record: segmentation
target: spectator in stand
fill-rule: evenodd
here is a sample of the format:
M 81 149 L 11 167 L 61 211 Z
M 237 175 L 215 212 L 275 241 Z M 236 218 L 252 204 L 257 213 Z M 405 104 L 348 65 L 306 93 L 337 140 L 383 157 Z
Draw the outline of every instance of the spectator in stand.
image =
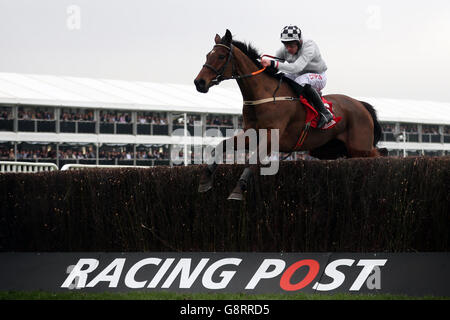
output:
M 4 148 L 5 149 L 0 149 L 0 159 L 3 160 L 14 160 L 15 156 L 14 153 L 14 149 L 10 149 Z
M 102 111 L 100 115 L 100 121 L 103 122 L 113 123 L 117 122 L 122 123 L 130 123 L 132 118 L 130 114 L 126 113 L 116 112 L 118 113 L 111 113 L 104 111 Z
M 383 123 L 381 124 L 382 128 L 383 133 L 384 132 L 388 132 L 390 133 L 395 131 L 395 126 L 396 125 L 387 123 Z
M 429 134 L 439 134 L 439 128 L 436 126 L 423 125 L 422 128 L 422 133 Z
M 20 120 L 52 120 L 54 119 L 54 115 L 53 110 L 45 110 L 38 108 L 19 108 L 18 116 Z
M 92 111 L 88 111 L 88 110 L 84 111 L 80 111 L 69 109 L 64 109 L 61 111 L 60 120 L 63 121 L 94 121 L 94 115 Z
M 417 133 L 418 131 L 417 125 L 413 124 L 401 124 L 400 127 L 400 131 L 402 132 L 404 131 L 408 133 Z
M 0 113 L 0 120 L 8 120 L 12 119 L 12 113 L 9 111 L 5 110 L 1 110 Z

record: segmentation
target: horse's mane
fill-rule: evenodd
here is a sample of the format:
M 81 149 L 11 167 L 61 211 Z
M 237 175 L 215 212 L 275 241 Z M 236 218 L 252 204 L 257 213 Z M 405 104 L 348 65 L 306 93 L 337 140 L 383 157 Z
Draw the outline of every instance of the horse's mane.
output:
M 248 56 L 257 67 L 262 68 L 262 67 L 261 63 L 257 60 L 260 58 L 260 54 L 257 50 L 257 49 L 253 47 L 250 43 L 246 43 L 239 41 L 234 40 L 233 39 L 232 44 L 241 50 L 244 54 Z
M 253 63 L 260 69 L 264 68 L 258 60 L 261 56 L 259 52 L 249 43 L 245 43 L 240 41 L 234 40 L 232 42 L 233 45 L 243 52 L 246 56 L 250 58 Z M 275 75 L 278 71 L 275 69 L 270 67 L 266 69 L 265 73 L 275 77 Z

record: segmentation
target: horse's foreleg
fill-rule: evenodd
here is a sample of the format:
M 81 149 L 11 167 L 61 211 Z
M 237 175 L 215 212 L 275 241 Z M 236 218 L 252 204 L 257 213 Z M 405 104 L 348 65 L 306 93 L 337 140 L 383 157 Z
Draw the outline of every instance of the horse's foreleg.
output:
M 217 164 L 218 163 L 214 162 L 213 163 L 208 165 L 204 170 L 201 175 L 199 185 L 198 192 L 203 193 L 209 191 L 211 188 L 212 190 L 214 174 L 217 168 Z
M 248 189 L 249 184 L 254 181 L 254 176 L 258 174 L 261 162 L 261 156 L 264 156 L 259 153 L 262 147 L 266 147 L 265 155 L 268 155 L 266 151 L 271 150 L 271 132 L 269 129 L 266 137 L 259 136 L 258 139 L 257 150 L 249 150 L 254 153 L 250 157 L 250 163 L 252 163 L 252 157 L 254 157 L 253 160 L 256 160 L 256 165 L 255 163 L 251 164 L 245 168 L 237 183 L 235 187 L 228 198 L 228 200 L 235 200 L 242 201 L 244 192 Z
M 252 177 L 253 179 L 254 169 L 253 171 L 251 167 L 246 167 L 243 172 L 238 181 L 235 187 L 231 193 L 228 198 L 228 200 L 236 200 L 240 201 L 243 200 L 243 194 L 248 188 L 249 182 L 250 184 Z
M 206 167 L 202 173 L 200 179 L 199 187 L 198 191 L 203 193 L 208 191 L 213 188 L 214 174 L 218 166 L 218 162 L 214 161 Z M 226 158 L 226 150 L 227 142 L 233 141 L 234 150 L 236 151 L 238 146 L 237 141 L 241 134 L 233 137 L 222 141 L 214 148 L 213 152 L 213 156 L 216 157 L 216 150 L 222 150 L 222 155 Z M 246 138 L 245 145 L 245 149 L 248 149 L 248 142 Z
M 201 175 L 199 185 L 198 192 L 203 193 L 208 191 L 212 189 L 213 185 L 214 174 L 217 168 L 218 165 L 214 160 L 213 163 L 209 164 L 203 171 Z M 213 151 L 213 155 L 215 158 L 215 151 L 218 147 L 223 149 L 226 144 L 225 144 L 223 140 Z

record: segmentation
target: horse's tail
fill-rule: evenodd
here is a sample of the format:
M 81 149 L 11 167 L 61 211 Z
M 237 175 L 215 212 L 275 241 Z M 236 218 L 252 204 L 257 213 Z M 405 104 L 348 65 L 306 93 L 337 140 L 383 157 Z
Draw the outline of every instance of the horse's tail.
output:
M 380 140 L 382 135 L 382 129 L 380 124 L 379 124 L 377 115 L 376 111 L 373 106 L 366 102 L 362 101 L 360 101 L 371 115 L 374 123 L 374 140 L 373 144 L 375 148 L 377 144 Z

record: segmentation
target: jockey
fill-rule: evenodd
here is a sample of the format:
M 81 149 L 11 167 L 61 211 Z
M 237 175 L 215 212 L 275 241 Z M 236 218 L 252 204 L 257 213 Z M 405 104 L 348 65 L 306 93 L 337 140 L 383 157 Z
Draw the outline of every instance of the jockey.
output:
M 311 40 L 303 40 L 301 30 L 296 26 L 285 26 L 281 33 L 281 41 L 285 45 L 276 52 L 276 57 L 283 59 L 285 62 L 276 61 L 263 58 L 261 62 L 264 67 L 272 67 L 284 73 L 288 77 L 298 83 L 304 88 L 303 93 L 305 97 L 319 113 L 320 117 L 317 128 L 321 128 L 332 120 L 333 116 L 330 112 L 324 105 L 321 98 L 321 90 L 325 87 L 327 80 L 326 74 L 327 66 L 322 58 L 317 44 Z

